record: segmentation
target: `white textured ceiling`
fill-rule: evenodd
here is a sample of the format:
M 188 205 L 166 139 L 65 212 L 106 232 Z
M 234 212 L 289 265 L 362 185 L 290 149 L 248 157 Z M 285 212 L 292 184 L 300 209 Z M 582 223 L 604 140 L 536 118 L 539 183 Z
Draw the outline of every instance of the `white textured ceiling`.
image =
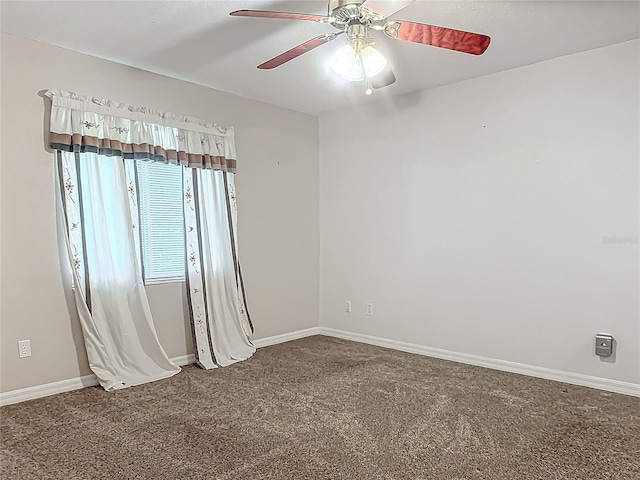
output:
M 329 56 L 344 43 L 344 36 L 271 71 L 257 70 L 258 64 L 298 44 L 323 33 L 335 31 L 331 26 L 312 22 L 232 17 L 227 14 L 236 9 L 257 9 L 326 14 L 327 1 L 234 0 L 229 1 L 1 1 L 1 31 L 229 92 L 312 114 L 455 82 L 640 37 L 640 3 L 636 1 L 435 1 L 419 0 L 397 14 L 394 18 L 489 34 L 493 40 L 486 53 L 478 57 L 432 47 L 408 43 L 377 36 L 377 47 L 389 58 L 398 81 L 368 98 L 361 83 L 350 83 L 338 78 L 325 67 Z

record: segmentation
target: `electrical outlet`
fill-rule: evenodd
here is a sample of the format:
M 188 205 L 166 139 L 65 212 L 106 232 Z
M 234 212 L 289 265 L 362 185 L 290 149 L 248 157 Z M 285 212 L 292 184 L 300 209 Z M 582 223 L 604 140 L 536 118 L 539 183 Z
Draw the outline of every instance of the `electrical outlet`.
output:
M 373 307 L 372 303 L 367 303 L 366 306 L 366 315 L 369 316 L 373 316 Z
M 20 358 L 29 357 L 31 356 L 31 347 L 30 340 L 20 340 L 22 341 L 18 341 L 19 349 L 19 356 Z
M 349 300 L 345 301 L 345 312 L 350 313 L 351 313 L 352 309 L 352 306 L 351 301 L 347 301 Z

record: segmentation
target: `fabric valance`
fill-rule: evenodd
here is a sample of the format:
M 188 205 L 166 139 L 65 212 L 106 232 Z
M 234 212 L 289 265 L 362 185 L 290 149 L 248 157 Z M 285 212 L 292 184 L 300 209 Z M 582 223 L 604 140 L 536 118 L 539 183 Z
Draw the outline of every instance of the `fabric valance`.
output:
M 216 124 L 191 117 L 156 111 L 143 107 L 136 107 L 106 99 L 82 97 L 70 92 L 58 90 L 48 90 L 45 95 L 52 100 L 50 127 L 50 144 L 52 148 L 63 151 L 92 152 L 104 155 L 115 155 L 131 158 L 155 161 L 198 168 L 221 170 L 232 173 L 236 172 L 236 157 L 233 127 L 223 127 Z

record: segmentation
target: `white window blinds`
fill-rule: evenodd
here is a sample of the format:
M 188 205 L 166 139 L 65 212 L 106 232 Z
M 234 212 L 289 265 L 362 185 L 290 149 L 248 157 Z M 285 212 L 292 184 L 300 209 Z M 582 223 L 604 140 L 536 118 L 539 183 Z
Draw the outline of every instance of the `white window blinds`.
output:
M 141 244 L 144 268 L 145 284 L 184 280 L 185 272 L 185 258 L 183 212 L 183 183 L 182 179 L 183 167 L 161 163 L 146 161 L 136 162 L 140 203 L 140 221 L 142 240 Z

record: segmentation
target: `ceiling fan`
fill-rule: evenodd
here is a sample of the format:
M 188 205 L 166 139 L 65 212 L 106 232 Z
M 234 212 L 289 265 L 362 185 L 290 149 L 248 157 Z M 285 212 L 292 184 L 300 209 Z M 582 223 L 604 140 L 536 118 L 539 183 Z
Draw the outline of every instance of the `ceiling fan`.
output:
M 341 48 L 331 57 L 330 64 L 334 71 L 348 81 L 366 81 L 366 94 L 370 95 L 373 89 L 379 89 L 395 83 L 396 78 L 385 57 L 377 50 L 373 48 L 374 40 L 369 34 L 370 30 L 381 31 L 388 37 L 395 39 L 443 48 L 474 55 L 481 55 L 489 47 L 490 37 L 486 35 L 408 21 L 389 19 L 392 15 L 417 0 L 329 0 L 327 16 L 320 15 L 258 10 L 239 10 L 231 12 L 231 16 L 270 18 L 312 21 L 328 24 L 341 31 L 321 35 L 305 42 L 259 65 L 257 69 L 273 69 L 335 39 L 346 32 L 347 44 Z

